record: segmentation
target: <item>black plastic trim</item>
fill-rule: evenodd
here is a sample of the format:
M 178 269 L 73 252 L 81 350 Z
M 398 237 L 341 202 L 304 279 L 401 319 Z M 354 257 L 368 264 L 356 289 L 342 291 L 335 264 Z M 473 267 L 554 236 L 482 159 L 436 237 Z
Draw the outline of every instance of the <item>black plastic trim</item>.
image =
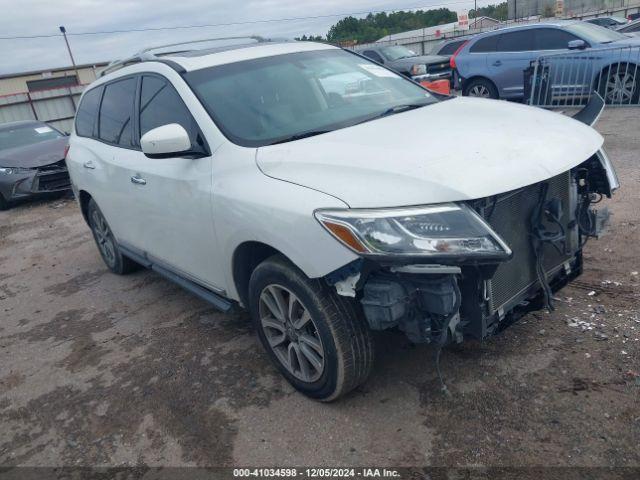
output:
M 232 310 L 234 303 L 230 300 L 191 280 L 185 278 L 179 274 L 165 266 L 158 265 L 151 260 L 145 255 L 141 253 L 137 253 L 135 250 L 119 244 L 119 247 L 123 254 L 141 265 L 154 271 L 164 277 L 211 304 L 219 310 L 226 313 Z
M 605 106 L 605 102 L 602 98 L 597 92 L 593 92 L 592 96 L 586 106 L 573 116 L 572 118 L 585 124 L 591 126 L 596 122 Z

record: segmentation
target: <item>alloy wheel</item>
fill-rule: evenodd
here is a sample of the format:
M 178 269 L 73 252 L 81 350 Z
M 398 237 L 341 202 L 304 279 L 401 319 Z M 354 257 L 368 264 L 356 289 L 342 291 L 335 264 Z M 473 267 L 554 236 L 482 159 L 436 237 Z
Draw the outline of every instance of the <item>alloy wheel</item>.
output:
M 93 230 L 98 247 L 106 262 L 109 266 L 113 266 L 116 261 L 116 252 L 113 237 L 106 221 L 102 215 L 98 210 L 94 209 L 92 213 L 92 222 Z
M 300 380 L 310 383 L 319 379 L 324 371 L 325 359 L 324 350 L 317 327 L 308 310 L 296 295 L 288 289 L 280 285 L 272 284 L 265 287 L 261 293 L 259 303 L 259 313 L 261 325 L 268 344 L 280 363 L 293 375 Z
M 486 98 L 490 98 L 491 94 L 488 88 L 484 85 L 474 85 L 469 91 L 469 96 L 476 97 Z
M 607 80 L 605 94 L 605 98 L 608 103 L 620 104 L 631 103 L 635 88 L 635 78 L 631 73 L 624 71 L 618 71 L 610 74 Z

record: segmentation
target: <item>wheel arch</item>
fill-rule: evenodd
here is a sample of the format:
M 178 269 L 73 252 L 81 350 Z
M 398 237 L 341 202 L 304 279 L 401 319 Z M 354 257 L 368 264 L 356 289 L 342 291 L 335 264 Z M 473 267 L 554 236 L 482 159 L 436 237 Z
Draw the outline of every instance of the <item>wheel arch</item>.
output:
M 255 269 L 261 262 L 274 255 L 281 255 L 294 265 L 289 258 L 277 249 L 265 243 L 257 241 L 245 241 L 236 247 L 232 256 L 232 270 L 233 282 L 239 299 L 242 305 L 248 308 L 249 288 L 249 282 L 252 274 Z
M 81 212 L 86 223 L 89 224 L 88 217 L 88 211 L 89 203 L 92 199 L 92 197 L 89 193 L 84 190 L 80 190 L 78 194 L 78 198 Z

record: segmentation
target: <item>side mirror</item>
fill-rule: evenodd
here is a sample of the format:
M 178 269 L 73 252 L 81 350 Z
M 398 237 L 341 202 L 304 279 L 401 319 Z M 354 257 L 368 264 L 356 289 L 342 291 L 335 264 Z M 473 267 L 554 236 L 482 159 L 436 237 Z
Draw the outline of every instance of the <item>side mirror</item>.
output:
M 568 49 L 573 50 L 583 50 L 587 48 L 587 44 L 584 40 L 578 39 L 574 40 L 572 40 L 568 42 Z
M 167 158 L 174 157 L 190 153 L 192 148 L 191 141 L 187 132 L 181 125 L 173 123 L 152 129 L 143 135 L 140 141 L 142 150 L 145 155 L 150 158 Z

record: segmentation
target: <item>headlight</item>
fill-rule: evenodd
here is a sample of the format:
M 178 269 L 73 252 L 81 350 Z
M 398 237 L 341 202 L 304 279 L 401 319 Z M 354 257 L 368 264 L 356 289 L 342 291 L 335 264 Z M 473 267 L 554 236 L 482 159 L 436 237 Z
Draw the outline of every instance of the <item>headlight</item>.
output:
M 31 171 L 30 169 L 13 167 L 9 168 L 10 167 L 0 167 L 0 175 L 8 175 L 19 174 L 30 173 Z
M 422 64 L 417 64 L 412 66 L 411 71 L 411 75 L 413 76 L 424 75 L 427 73 L 427 69 L 426 65 Z
M 448 203 L 428 206 L 397 209 L 384 209 L 322 210 L 316 211 L 315 216 L 332 235 L 355 252 L 367 256 L 418 256 L 459 260 L 468 258 L 505 260 L 511 256 L 511 251 L 505 243 L 477 213 L 464 204 Z

